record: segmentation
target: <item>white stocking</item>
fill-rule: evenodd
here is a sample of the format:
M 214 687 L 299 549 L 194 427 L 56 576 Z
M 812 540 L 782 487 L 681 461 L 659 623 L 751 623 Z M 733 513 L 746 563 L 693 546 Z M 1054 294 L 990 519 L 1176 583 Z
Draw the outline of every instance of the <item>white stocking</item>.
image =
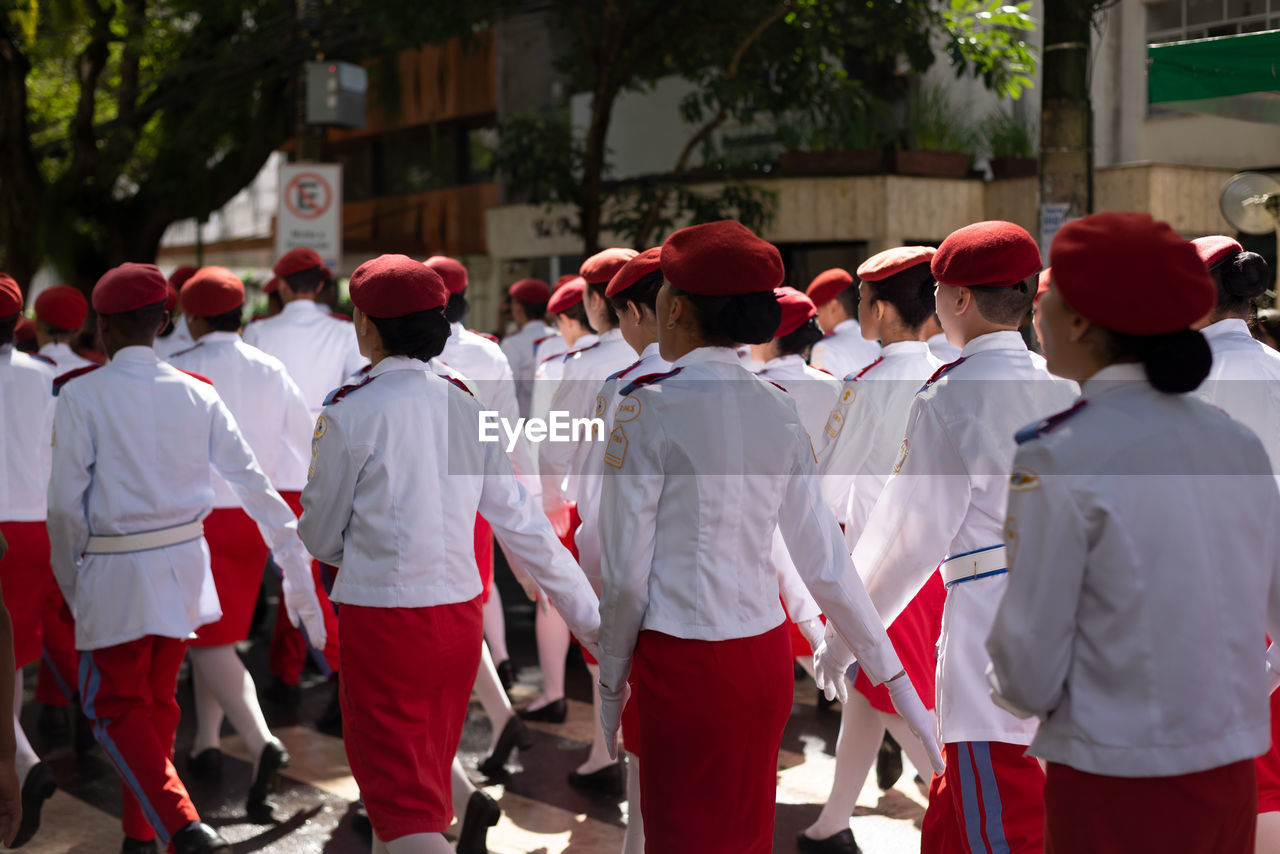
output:
M 399 838 L 385 845 L 386 854 L 453 854 L 454 850 L 442 833 L 418 833 Z
M 489 751 L 490 755 L 495 748 L 499 737 L 503 729 L 514 714 L 509 699 L 500 682 L 487 643 L 482 643 L 482 653 L 474 687 L 484 710 L 492 725 L 492 734 Z
M 193 668 L 241 737 L 250 756 L 254 758 L 255 768 L 257 760 L 271 735 L 258 702 L 255 686 L 251 677 L 232 644 L 212 647 L 193 647 L 189 649 Z
M 195 667 L 193 658 L 192 677 L 196 722 L 190 756 L 196 757 L 206 750 L 220 747 L 221 728 L 224 717 L 223 709 L 204 678 L 203 669 Z
M 633 754 L 628 753 L 626 757 L 627 774 L 626 789 L 628 813 L 623 849 L 623 854 L 644 854 L 645 846 L 639 770 L 639 758 Z
M 1258 815 L 1257 822 L 1256 851 L 1260 853 L 1280 851 L 1280 812 L 1266 812 Z
M 614 763 L 608 754 L 608 748 L 603 729 L 600 712 L 601 703 L 599 691 L 599 680 L 600 670 L 598 665 L 587 664 L 592 677 L 593 709 L 593 738 L 590 751 L 586 759 L 576 770 L 579 774 L 590 774 Z
M 536 605 L 535 629 L 540 667 L 542 672 L 543 686 L 542 694 L 529 705 L 530 711 L 564 698 L 565 663 L 570 641 L 570 632 L 562 617 L 552 608 L 544 608 L 541 602 Z
M 490 597 L 483 607 L 483 615 L 484 637 L 494 657 L 495 663 L 506 661 L 509 657 L 506 634 L 505 618 L 502 601 L 496 582 L 490 587 Z
M 453 809 L 456 817 L 460 822 L 465 818 L 466 810 L 470 797 L 476 789 L 467 776 L 460 762 L 455 756 L 451 768 L 451 797 Z
M 16 746 L 15 762 L 20 784 L 24 782 L 28 773 L 40 760 L 26 736 L 21 724 L 20 715 L 23 699 L 22 684 L 22 670 L 17 669 L 14 687 L 14 731 Z
M 842 705 L 841 724 L 837 742 L 835 770 L 831 793 L 818 818 L 804 833 L 812 839 L 824 839 L 848 828 L 860 792 L 877 755 L 885 730 L 883 716 L 871 706 L 864 696 L 849 685 L 848 702 Z

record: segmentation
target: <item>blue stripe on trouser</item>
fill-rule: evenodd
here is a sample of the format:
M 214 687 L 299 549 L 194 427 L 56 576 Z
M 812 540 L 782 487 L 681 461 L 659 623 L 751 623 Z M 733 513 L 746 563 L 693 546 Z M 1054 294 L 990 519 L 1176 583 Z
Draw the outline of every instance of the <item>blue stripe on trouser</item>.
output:
M 983 805 L 986 816 L 985 830 L 988 842 L 993 854 L 1007 854 L 1010 849 L 1003 830 L 1002 805 L 990 752 L 990 744 L 986 742 L 975 742 L 970 744 L 974 757 L 974 763 L 981 787 Z
M 42 648 L 42 658 L 49 671 L 52 675 L 60 691 L 66 699 L 71 700 L 74 696 L 75 692 L 68 685 L 46 649 Z
M 977 787 L 974 775 L 971 743 L 962 742 L 956 745 L 959 762 L 960 789 L 963 812 L 963 823 L 969 849 L 974 854 L 987 854 L 988 848 L 982 837 Z
M 95 737 L 138 802 L 147 820 L 155 831 L 162 845 L 167 846 L 170 839 L 168 831 L 137 780 L 134 774 L 108 733 L 106 723 L 95 715 L 94 706 L 101 679 L 100 673 L 93 661 L 92 651 L 82 651 L 80 668 L 83 708 L 87 716 L 92 720 Z

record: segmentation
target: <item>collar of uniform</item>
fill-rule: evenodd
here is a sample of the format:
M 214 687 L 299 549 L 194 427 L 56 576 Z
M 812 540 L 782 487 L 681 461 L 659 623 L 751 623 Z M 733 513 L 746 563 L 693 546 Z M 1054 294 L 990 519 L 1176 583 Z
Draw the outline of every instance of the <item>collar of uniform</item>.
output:
M 1251 337 L 1246 321 L 1238 318 L 1227 318 L 1204 327 L 1201 331 L 1206 338 L 1211 340 L 1229 337 L 1236 337 L 1240 336 Z
M 706 362 L 720 362 L 737 366 L 740 365 L 740 359 L 735 349 L 726 347 L 710 346 L 704 346 L 693 350 L 678 359 L 672 364 L 672 368 L 680 368 L 695 364 Z
M 599 334 L 599 342 L 603 344 L 615 341 L 623 340 L 621 329 L 618 326 Z
M 805 363 L 802 357 L 796 354 L 789 354 L 772 359 L 766 362 L 760 373 L 767 373 L 772 371 L 783 370 L 790 368 L 797 368 L 802 371 Z
M 282 309 L 282 314 L 314 314 L 322 311 L 321 307 L 314 301 L 309 299 L 302 298 L 295 299 L 284 305 Z
M 839 322 L 834 328 L 831 334 L 850 334 L 857 337 L 861 337 L 860 326 L 857 320 L 852 318 Z
M 655 341 L 647 345 L 639 355 L 639 359 L 642 360 L 650 358 L 660 358 L 660 350 L 658 342 Z
M 1096 372 L 1082 383 L 1082 397 L 1091 398 L 1118 389 L 1135 387 L 1136 382 L 1145 387 L 1149 386 L 1144 369 L 1140 363 L 1113 363 Z
M 539 335 L 544 334 L 545 324 L 540 320 L 535 318 L 527 321 L 518 331 L 518 333 L 522 333 L 527 330 Z
M 450 338 L 455 339 L 460 338 L 464 329 L 462 322 L 450 322 Z
M 880 355 L 887 356 L 919 354 L 921 355 L 929 353 L 929 347 L 926 341 L 902 341 L 882 346 Z
M 1027 350 L 1026 345 L 1020 333 L 1015 330 L 1002 330 L 981 335 L 971 340 L 962 348 L 961 356 L 967 358 L 981 352 L 992 350 Z
M 140 363 L 157 362 L 159 359 L 152 346 L 133 345 L 121 348 L 110 358 L 112 363 L 121 362 Z
M 386 356 L 366 374 L 369 379 L 391 371 L 403 370 L 432 371 L 432 366 L 426 362 L 404 355 Z
M 39 348 L 38 354 L 53 358 L 55 354 L 64 354 L 71 351 L 69 345 L 61 342 L 50 342 Z
M 199 338 L 197 343 L 204 344 L 213 344 L 223 342 L 233 342 L 240 339 L 240 335 L 236 332 L 220 331 L 212 331 Z

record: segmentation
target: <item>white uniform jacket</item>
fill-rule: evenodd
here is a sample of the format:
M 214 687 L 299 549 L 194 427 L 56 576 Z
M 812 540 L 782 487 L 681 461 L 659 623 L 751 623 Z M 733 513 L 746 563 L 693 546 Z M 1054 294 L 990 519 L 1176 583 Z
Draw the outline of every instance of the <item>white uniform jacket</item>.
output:
M 487 520 L 505 551 L 518 557 L 574 631 L 585 643 L 594 644 L 598 626 L 597 599 L 567 550 L 558 542 L 540 509 L 514 477 L 500 443 L 480 443 L 477 428 L 482 407 L 462 386 L 429 371 L 426 363 L 401 355 L 380 360 L 360 384 L 336 391 L 315 426 L 313 473 L 302 495 L 301 535 L 316 558 L 341 568 L 331 595 L 334 602 L 372 607 L 419 608 L 470 601 L 483 591 L 476 568 L 472 533 L 477 512 Z
M 279 360 L 244 342 L 237 333 L 214 331 L 203 336 L 190 348 L 171 355 L 168 361 L 177 368 L 199 374 L 212 380 L 215 389 L 234 417 L 268 479 L 279 491 L 300 491 L 305 484 L 310 455 L 310 435 L 315 423 L 302 393 Z M 239 507 L 235 495 L 220 477 L 214 476 L 214 508 Z
M 173 323 L 173 328 L 168 336 L 155 339 L 154 350 L 161 359 L 166 359 L 170 355 L 181 350 L 188 348 L 194 344 L 194 340 L 189 330 L 186 315 L 181 315 Z
M 822 501 L 812 451 L 791 397 L 742 368 L 734 349 L 698 348 L 675 362 L 672 374 L 634 390 L 620 402 L 609 439 L 600 520 L 603 583 L 600 667 L 602 685 L 617 686 L 627 677 L 638 632 L 647 628 L 683 638 L 715 641 L 757 636 L 784 622 L 770 546 L 775 528 L 780 528 L 797 569 L 831 623 L 855 652 L 874 683 L 899 673 L 901 664 L 854 570 L 836 522 Z
M 227 408 L 213 387 L 159 360 L 150 346 L 121 348 L 107 365 L 71 380 L 61 387 L 56 404 L 52 475 L 49 486 L 48 523 L 53 571 L 75 617 L 77 649 L 98 649 L 152 635 L 184 639 L 198 627 L 221 616 L 204 537 L 161 548 L 118 554 L 84 554 L 89 537 L 136 534 L 179 526 L 208 516 L 214 499 L 211 466 L 230 485 L 285 572 L 286 583 L 311 591 L 310 560 L 297 536 L 295 515 L 271 486 Z
M 1209 376 L 1197 391 L 1203 397 L 1251 429 L 1261 440 L 1268 453 L 1273 470 L 1280 479 L 1280 353 L 1252 337 L 1244 320 L 1226 319 L 1207 326 L 1202 331 L 1211 348 L 1213 363 Z
M 960 360 L 914 398 L 892 477 L 886 482 L 852 556 L 884 623 L 893 622 L 945 558 L 1002 544 L 1008 478 L 1016 445 L 1013 437 L 1022 426 L 1068 407 L 1076 398 L 1075 384 L 1052 377 L 1044 368 L 1044 359 L 1028 351 L 1018 332 L 1002 331 L 978 336 L 965 346 Z M 1028 744 L 1036 726 L 997 707 L 990 698 L 985 675 L 987 660 L 984 643 L 1007 580 L 1003 574 L 952 584 L 947 593 L 940 638 L 936 705 L 942 742 L 987 741 Z
M 531 407 L 533 382 L 538 362 L 536 358 L 536 343 L 553 333 L 542 320 L 530 320 L 516 332 L 504 338 L 500 343 L 501 350 L 506 357 L 513 375 L 519 415 L 523 417 L 529 417 Z
M 761 379 L 777 384 L 790 394 L 795 401 L 798 413 L 814 445 L 815 454 L 820 454 L 828 438 L 823 427 L 841 390 L 841 381 L 830 374 L 810 366 L 798 355 L 788 355 L 769 360 L 755 375 Z
M 295 299 L 284 306 L 280 314 L 250 323 L 243 331 L 244 341 L 279 359 L 301 391 L 313 415 L 318 414 L 328 393 L 342 385 L 344 380 L 368 363 L 359 352 L 354 326 L 349 320 L 334 317 L 324 305 L 305 299 Z
M 1022 432 L 1010 481 L 1005 543 L 1012 556 L 1005 596 L 987 641 L 996 691 L 1009 704 L 1041 719 L 1031 753 L 1089 773 L 1127 777 L 1187 774 L 1258 756 L 1271 741 L 1264 632 L 1280 638 L 1280 492 L 1267 472 L 1266 453 L 1253 433 L 1193 395 L 1164 395 L 1148 384 L 1139 365 L 1118 363 L 1085 380 L 1081 405 Z
M 548 327 L 549 331 L 545 336 L 535 339 L 534 345 L 535 365 L 535 375 L 537 366 L 551 357 L 565 354 L 569 349 L 568 344 L 560 334 L 552 327 Z M 596 336 L 591 335 L 593 342 Z
M 52 382 L 58 370 L 48 362 L 18 351 L 11 345 L 0 346 L 0 521 L 38 522 L 46 519 L 46 496 L 50 470 L 52 429 L 55 399 L 52 394 Z
M 961 350 L 949 342 L 945 334 L 940 332 L 928 338 L 927 343 L 932 354 L 944 364 L 954 361 L 960 357 Z
M 813 346 L 810 361 L 813 367 L 826 371 L 838 379 L 842 379 L 859 371 L 878 357 L 880 348 L 878 342 L 863 339 L 858 321 L 852 319 L 848 319 L 837 324 L 834 329 Z
M 58 375 L 63 373 L 98 364 L 96 362 L 86 359 L 74 352 L 68 344 L 60 342 L 49 342 L 38 350 L 40 355 L 54 362 Z

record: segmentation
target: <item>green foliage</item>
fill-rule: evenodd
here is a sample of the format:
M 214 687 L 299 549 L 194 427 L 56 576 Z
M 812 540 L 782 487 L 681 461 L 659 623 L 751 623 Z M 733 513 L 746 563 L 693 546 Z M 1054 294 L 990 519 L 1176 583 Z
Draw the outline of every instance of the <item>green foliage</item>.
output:
M 574 138 L 567 109 L 545 112 L 518 112 L 509 114 L 500 128 L 500 142 L 493 158 L 493 166 L 502 173 L 511 200 L 538 203 L 564 202 L 577 204 L 580 198 L 580 181 L 583 153 L 581 140 Z
M 776 194 L 745 182 L 729 179 L 722 184 L 711 187 L 697 187 L 661 181 L 649 181 L 629 184 L 614 190 L 606 207 L 604 228 L 622 236 L 627 243 L 640 251 L 660 242 L 672 231 L 682 226 L 726 219 L 736 219 L 756 232 L 767 227 L 773 219 L 776 202 Z
M 1033 125 L 1011 107 L 1001 107 L 981 120 L 978 127 L 978 133 L 988 154 L 994 157 L 1034 157 L 1036 149 Z
M 912 150 L 971 153 L 977 142 L 977 135 L 969 116 L 969 105 L 950 98 L 942 87 L 922 86 L 908 99 L 907 122 L 904 137 L 905 147 Z
M 1023 36 L 1035 27 L 1029 13 L 1031 2 L 1007 4 L 999 0 L 948 0 L 939 13 L 948 41 L 945 49 L 955 67 L 957 76 L 970 73 L 981 78 L 987 87 L 1002 97 L 1019 98 L 1024 90 L 1034 85 L 1035 56 Z

